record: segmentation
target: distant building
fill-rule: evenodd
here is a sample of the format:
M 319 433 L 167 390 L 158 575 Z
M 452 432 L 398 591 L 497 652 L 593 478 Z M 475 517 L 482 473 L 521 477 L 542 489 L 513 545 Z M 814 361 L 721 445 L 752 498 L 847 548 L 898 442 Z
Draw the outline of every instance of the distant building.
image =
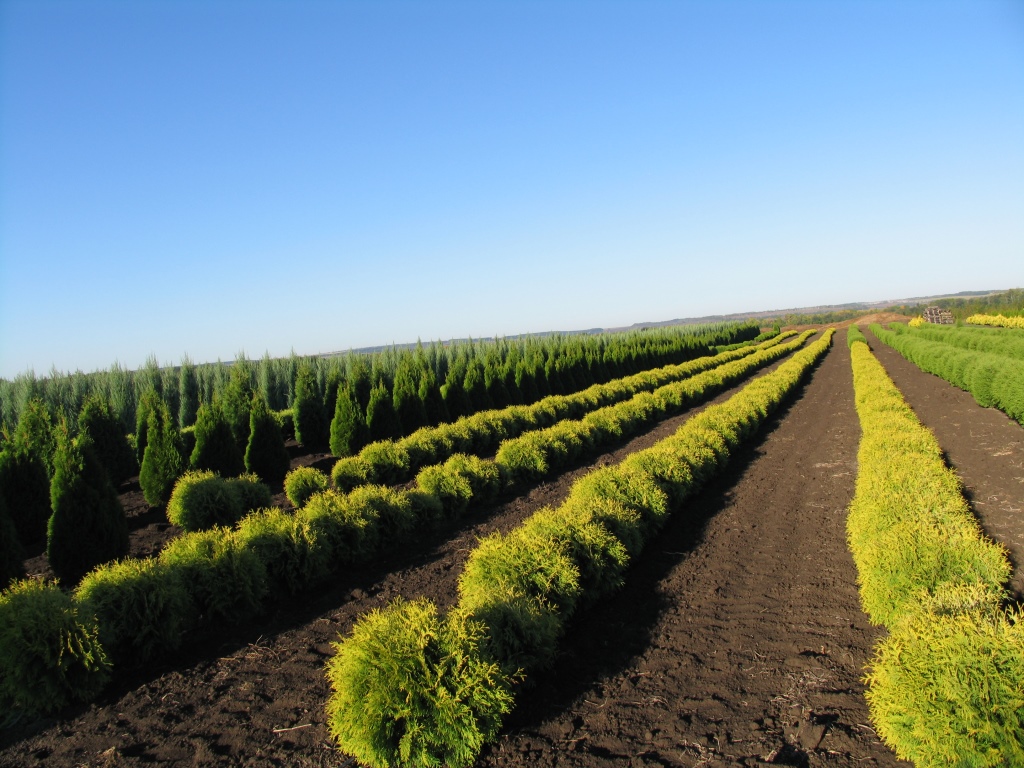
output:
M 950 325 L 954 325 L 954 319 L 951 311 L 934 306 L 928 306 L 923 313 L 923 318 L 927 323 Z

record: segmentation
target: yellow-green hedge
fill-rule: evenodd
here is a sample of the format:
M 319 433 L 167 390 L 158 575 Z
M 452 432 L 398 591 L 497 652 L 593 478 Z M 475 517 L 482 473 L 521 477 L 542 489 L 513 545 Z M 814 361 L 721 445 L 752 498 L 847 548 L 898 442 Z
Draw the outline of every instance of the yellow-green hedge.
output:
M 847 521 L 848 541 L 858 570 L 862 604 L 873 622 L 886 626 L 891 632 L 878 646 L 868 672 L 868 705 L 878 733 L 900 758 L 914 761 L 919 766 L 1024 766 L 1024 635 L 1018 611 L 1000 608 L 1011 568 L 1004 548 L 987 539 L 964 498 L 959 480 L 945 464 L 936 438 L 922 426 L 865 343 L 853 343 L 851 350 L 857 410 L 862 429 L 856 490 Z

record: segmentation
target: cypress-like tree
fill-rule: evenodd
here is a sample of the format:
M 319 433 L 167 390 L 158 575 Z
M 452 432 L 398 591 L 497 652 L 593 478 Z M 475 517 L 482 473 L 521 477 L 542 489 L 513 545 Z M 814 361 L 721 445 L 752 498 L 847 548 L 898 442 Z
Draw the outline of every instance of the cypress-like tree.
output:
M 383 380 L 380 380 L 371 392 L 366 419 L 371 441 L 390 439 L 396 439 L 402 436 L 401 424 L 395 411 L 391 394 Z
M 98 459 L 106 470 L 111 481 L 116 487 L 133 475 L 138 471 L 135 454 L 124 432 L 120 421 L 113 412 L 108 402 L 97 392 L 87 397 L 78 416 L 78 432 L 88 434 Z
M 349 386 L 343 383 L 339 386 L 334 414 L 331 424 L 330 437 L 330 449 L 332 454 L 339 457 L 355 455 L 369 441 L 369 434 L 364 415 L 358 404 L 355 394 Z
M 445 402 L 433 371 L 429 368 L 425 368 L 422 373 L 419 385 L 419 396 L 424 405 L 428 425 L 433 426 L 446 422 L 450 419 Z
M 463 386 L 472 408 L 471 413 L 489 409 L 492 405 L 486 388 L 485 372 L 482 363 L 475 357 L 468 365 Z
M 9 515 L 3 497 L 0 495 L 0 590 L 5 589 L 13 581 L 25 575 L 24 562 L 24 553 L 12 520 Z
M 351 358 L 347 379 L 350 389 L 356 398 L 362 412 L 366 414 L 372 389 L 372 382 L 369 368 L 363 355 L 354 355 L 350 352 Z
M 270 411 L 263 394 L 258 393 L 254 395 L 250 409 L 250 436 L 245 455 L 245 466 L 248 471 L 256 474 L 264 481 L 270 484 L 282 483 L 290 467 L 290 460 L 278 422 Z
M 166 503 L 169 498 L 175 482 L 185 470 L 185 463 L 181 436 L 166 404 L 159 400 L 159 405 L 151 410 L 147 424 L 147 432 L 148 438 L 140 471 L 139 481 L 146 501 L 152 506 L 158 506 Z
M 316 376 L 311 366 L 305 364 L 300 367 L 295 386 L 295 396 L 292 406 L 296 440 L 309 450 L 322 450 L 329 445 L 329 424 L 324 409 L 324 402 L 317 385 Z
M 521 397 L 523 403 L 529 405 L 540 399 L 532 369 L 525 361 L 521 361 L 517 365 L 515 373 L 516 385 Z
M 13 440 L 19 446 L 41 462 L 46 469 L 48 480 L 52 477 L 54 469 L 54 457 L 56 446 L 55 429 L 48 410 L 41 399 L 32 398 L 25 405 L 21 411 Z
M 511 404 L 511 398 L 504 382 L 504 373 L 499 365 L 488 364 L 484 370 L 485 389 L 492 408 L 504 408 Z
M 464 374 L 460 374 L 459 369 L 451 369 L 444 385 L 441 390 L 445 407 L 451 420 L 455 420 L 461 417 L 473 413 L 473 406 L 463 386 Z
M 116 491 L 99 462 L 86 434 L 72 440 L 64 430 L 58 430 L 58 446 L 55 458 L 55 471 L 51 486 L 51 503 L 53 511 L 48 524 L 47 541 L 47 556 L 54 573 L 68 586 L 77 583 L 83 575 L 97 565 L 125 556 L 129 550 L 129 537 L 126 517 Z
M 236 443 L 229 424 L 219 401 L 216 397 L 212 403 L 200 405 L 194 429 L 196 442 L 188 463 L 192 469 L 213 471 L 224 477 L 240 476 L 244 471 L 243 455 Z
M 142 394 L 136 412 L 136 427 L 135 431 L 136 453 L 136 460 L 140 467 L 142 463 L 148 441 L 148 428 L 150 416 L 153 411 L 161 406 L 162 401 L 156 390 L 148 389 Z
M 187 355 L 183 357 L 179 372 L 179 385 L 180 399 L 178 417 L 178 423 L 181 430 L 196 423 L 200 403 L 199 392 L 199 385 L 195 366 Z
M 244 452 L 249 441 L 250 415 L 249 411 L 254 390 L 250 379 L 248 366 L 243 363 L 237 363 L 231 368 L 230 377 L 223 391 L 222 402 L 222 407 L 240 452 Z
M 427 415 L 424 403 L 420 398 L 418 383 L 416 377 L 416 371 L 410 363 L 399 364 L 394 380 L 393 391 L 393 404 L 399 420 L 405 433 L 410 433 L 427 424 Z
M 27 546 L 43 540 L 46 534 L 47 522 L 51 514 L 50 499 L 50 481 L 43 461 L 16 440 L 6 446 L 0 454 L 0 495 L 4 500 L 20 541 Z

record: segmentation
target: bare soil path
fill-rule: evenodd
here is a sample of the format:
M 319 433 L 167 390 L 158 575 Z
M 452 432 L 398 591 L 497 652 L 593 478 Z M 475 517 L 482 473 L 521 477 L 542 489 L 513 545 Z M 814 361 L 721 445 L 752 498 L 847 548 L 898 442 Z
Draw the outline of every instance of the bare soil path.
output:
M 70 709 L 51 719 L 19 723 L 0 733 L 0 766 L 112 766 L 156 764 L 186 766 L 345 766 L 353 764 L 332 746 L 324 724 L 324 704 L 329 693 L 322 667 L 340 633 L 347 633 L 360 615 L 397 597 L 427 596 L 443 607 L 455 602 L 461 565 L 479 537 L 510 528 L 541 507 L 560 503 L 576 478 L 595 467 L 615 463 L 669 435 L 701 408 L 696 408 L 664 421 L 627 443 L 538 486 L 523 495 L 506 499 L 465 519 L 458 528 L 441 531 L 413 545 L 398 548 L 369 567 L 339 576 L 334 586 L 314 596 L 278 606 L 258 623 L 196 635 L 188 640 L 185 651 L 167 664 L 118 681 L 94 704 Z M 749 379 L 712 400 L 719 403 L 743 386 Z M 147 519 L 138 531 L 160 524 Z M 760 376 L 778 366 L 780 361 L 759 371 Z
M 925 372 L 880 341 L 865 327 L 865 334 L 874 353 L 886 369 L 921 422 L 934 433 L 950 464 L 963 483 L 966 495 L 986 532 L 994 539 L 1008 547 L 1014 567 L 1010 588 L 1016 601 L 1024 601 L 1024 427 L 996 408 L 981 408 L 971 395 L 937 376 Z
M 486 751 L 477 766 L 717 766 L 721 765 L 902 766 L 870 729 L 860 676 L 881 630 L 870 626 L 859 605 L 855 569 L 845 543 L 846 508 L 853 495 L 860 430 L 854 409 L 849 350 L 841 336 L 791 406 L 767 425 L 760 441 L 734 460 L 733 471 L 681 510 L 628 576 L 625 588 L 608 602 L 596 607 L 572 628 L 555 669 L 521 699 L 502 739 Z

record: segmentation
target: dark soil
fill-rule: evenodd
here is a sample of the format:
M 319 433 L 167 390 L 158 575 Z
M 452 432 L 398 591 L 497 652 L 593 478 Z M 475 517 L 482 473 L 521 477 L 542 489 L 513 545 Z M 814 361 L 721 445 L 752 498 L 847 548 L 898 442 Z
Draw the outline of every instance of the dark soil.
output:
M 876 356 L 882 363 L 921 422 L 934 433 L 950 464 L 963 483 L 966 495 L 986 532 L 1008 548 L 1014 571 L 1010 586 L 1012 597 L 1018 602 L 1024 601 L 1024 427 L 996 408 L 980 408 L 971 394 L 955 387 L 939 377 L 924 372 L 893 349 L 879 341 L 866 327 L 862 327 Z
M 852 495 L 858 436 L 848 352 L 840 339 L 792 405 L 765 427 L 761 439 L 734 460 L 730 473 L 682 509 L 628 575 L 624 590 L 581 617 L 565 639 L 563 656 L 541 684 L 523 694 L 500 742 L 485 752 L 478 764 L 670 765 L 759 764 L 897 765 L 869 728 L 860 677 L 878 633 L 859 610 L 853 565 L 845 546 L 844 511 Z M 329 692 L 322 667 L 340 633 L 347 633 L 360 615 L 397 597 L 428 596 L 444 608 L 456 600 L 456 578 L 477 537 L 512 527 L 537 509 L 563 500 L 575 478 L 597 466 L 614 463 L 672 433 L 693 411 L 664 422 L 631 442 L 514 498 L 502 499 L 453 528 L 393 552 L 372 566 L 340 575 L 332 589 L 277 607 L 258 624 L 195 635 L 175 660 L 114 683 L 100 700 L 42 721 L 21 721 L 0 733 L 0 766 L 237 765 L 338 766 L 354 764 L 332 746 L 324 724 L 324 704 Z

